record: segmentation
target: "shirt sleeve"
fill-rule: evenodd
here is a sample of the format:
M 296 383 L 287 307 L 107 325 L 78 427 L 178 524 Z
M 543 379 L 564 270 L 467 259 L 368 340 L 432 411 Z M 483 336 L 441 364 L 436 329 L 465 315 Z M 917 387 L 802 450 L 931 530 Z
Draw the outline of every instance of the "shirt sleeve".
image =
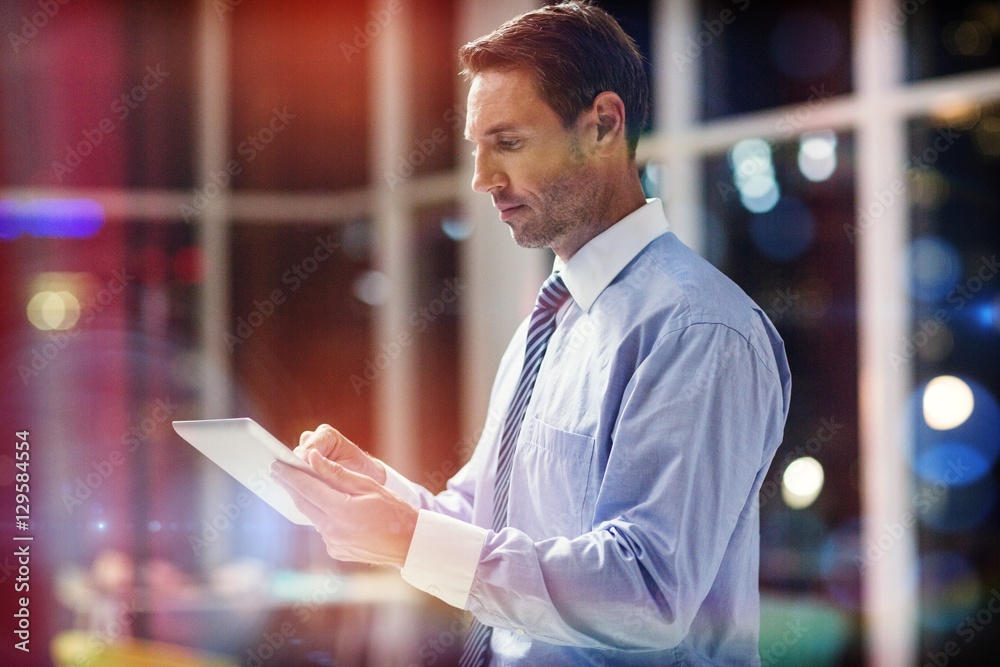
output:
M 472 505 L 475 492 L 475 470 L 479 463 L 478 458 L 474 455 L 447 483 L 447 489 L 436 495 L 422 485 L 411 481 L 388 465 L 383 462 L 386 472 L 386 479 L 384 486 L 398 495 L 411 506 L 419 510 L 426 510 L 445 515 L 460 521 L 472 522 Z
M 486 625 L 527 633 L 549 643 L 624 650 L 660 650 L 679 645 L 712 587 L 724 557 L 740 559 L 750 554 L 731 554 L 730 540 L 739 521 L 757 520 L 756 494 L 784 425 L 783 386 L 743 336 L 720 324 L 692 325 L 663 335 L 633 374 L 624 391 L 590 531 L 574 538 L 555 537 L 538 541 L 514 528 L 485 532 L 478 563 L 464 556 L 436 574 L 427 569 L 418 587 L 428 592 L 444 591 L 450 578 L 463 581 L 471 575 L 469 594 L 464 600 L 454 587 L 442 600 L 471 611 Z M 422 531 L 418 519 L 418 533 L 434 535 L 434 540 L 414 540 L 410 556 L 423 562 L 444 558 L 460 542 L 467 555 L 478 538 L 458 522 L 438 522 Z

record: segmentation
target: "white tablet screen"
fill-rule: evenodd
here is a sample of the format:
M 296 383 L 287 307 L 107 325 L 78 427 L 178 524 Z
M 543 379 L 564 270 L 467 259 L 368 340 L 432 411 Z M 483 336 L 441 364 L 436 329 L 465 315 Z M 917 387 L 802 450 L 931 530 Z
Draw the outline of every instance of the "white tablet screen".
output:
M 288 493 L 270 477 L 270 466 L 276 459 L 314 474 L 311 468 L 282 443 L 252 419 L 246 418 L 187 421 L 173 421 L 173 427 L 180 436 L 288 519 L 300 525 L 312 525 L 311 521 L 297 509 Z

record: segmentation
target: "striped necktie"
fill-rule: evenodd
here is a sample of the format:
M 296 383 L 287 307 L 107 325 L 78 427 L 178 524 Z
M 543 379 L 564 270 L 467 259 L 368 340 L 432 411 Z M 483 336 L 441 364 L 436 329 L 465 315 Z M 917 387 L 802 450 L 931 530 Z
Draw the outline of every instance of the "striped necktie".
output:
M 541 363 L 546 351 L 549 339 L 556 326 L 556 314 L 569 297 L 569 293 L 560 276 L 554 272 L 543 285 L 535 304 L 528 328 L 525 357 L 514 395 L 504 422 L 498 458 L 494 497 L 494 509 L 492 517 L 492 529 L 497 532 L 507 525 L 508 496 L 511 471 L 516 444 Z M 484 625 L 477 620 L 473 624 L 466 639 L 459 667 L 483 667 L 488 663 L 492 628 Z

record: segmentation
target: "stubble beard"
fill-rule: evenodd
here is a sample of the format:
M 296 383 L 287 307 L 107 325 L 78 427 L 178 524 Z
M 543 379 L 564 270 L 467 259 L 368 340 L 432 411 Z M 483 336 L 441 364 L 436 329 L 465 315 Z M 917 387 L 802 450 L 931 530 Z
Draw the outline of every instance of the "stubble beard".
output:
M 588 225 L 593 213 L 592 201 L 594 193 L 589 180 L 577 161 L 581 156 L 575 136 L 571 152 L 572 166 L 539 189 L 546 194 L 538 196 L 538 200 L 527 205 L 530 217 L 519 226 L 510 225 L 513 239 L 519 246 L 528 248 L 557 247 L 574 231 Z

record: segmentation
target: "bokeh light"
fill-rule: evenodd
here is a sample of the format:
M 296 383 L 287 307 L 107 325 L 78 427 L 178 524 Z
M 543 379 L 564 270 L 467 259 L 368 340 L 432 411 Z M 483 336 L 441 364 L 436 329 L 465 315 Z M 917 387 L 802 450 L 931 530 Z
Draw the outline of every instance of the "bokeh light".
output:
M 765 213 L 772 210 L 780 199 L 780 191 L 776 182 L 772 176 L 758 175 L 750 178 L 740 189 L 740 200 L 744 207 L 752 213 Z
M 951 534 L 972 530 L 981 525 L 993 511 L 996 503 L 996 485 L 990 477 L 982 477 L 977 481 L 959 486 L 945 486 L 940 483 L 920 483 L 914 506 L 923 525 L 940 533 Z
M 975 402 L 971 388 L 960 378 L 953 376 L 938 376 L 927 383 L 923 393 L 923 414 L 925 422 L 932 428 L 936 430 L 949 430 L 955 428 L 965 422 L 973 412 Z
M 1000 156 L 1000 117 L 994 116 L 987 116 L 980 121 L 973 130 L 972 135 L 973 141 L 979 152 L 988 157 L 996 157 Z
M 782 496 L 786 504 L 793 509 L 803 509 L 812 504 L 818 497 L 823 487 L 824 479 L 824 472 L 820 463 L 812 457 L 801 457 L 791 462 L 785 470 L 782 479 Z
M 383 273 L 378 271 L 368 271 L 357 278 L 353 286 L 353 291 L 356 298 L 365 303 L 371 306 L 379 306 L 385 304 L 389 297 L 391 290 L 391 282 L 387 276 Z
M 65 290 L 58 291 L 42 291 L 35 294 L 28 303 L 26 310 L 28 320 L 33 326 L 42 331 L 61 330 L 67 330 L 73 328 L 79 320 L 81 308 L 79 301 L 73 293 Z
M 440 222 L 442 230 L 447 237 L 455 241 L 463 241 L 468 239 L 474 230 L 472 224 L 465 220 L 456 218 L 445 218 Z
M 940 172 L 928 167 L 910 169 L 907 174 L 910 188 L 910 199 L 914 206 L 928 210 L 932 210 L 943 204 L 950 195 L 951 189 L 949 182 Z
M 956 286 L 962 276 L 962 263 L 957 251 L 951 244 L 935 236 L 925 236 L 913 240 L 909 247 L 909 257 L 911 272 L 910 286 L 913 297 L 921 301 L 932 302 L 945 298 Z
M 83 199 L 35 199 L 26 201 L 9 199 L 0 201 L 0 240 L 13 240 L 22 235 L 49 238 L 85 238 L 93 236 L 101 229 L 105 220 L 105 213 L 103 207 L 94 201 Z
M 798 156 L 798 166 L 804 177 L 813 182 L 821 182 L 829 179 L 835 171 L 837 163 L 836 158 L 837 137 L 832 130 L 822 130 L 817 132 L 804 134 L 800 139 L 800 146 Z
M 754 213 L 762 213 L 772 210 L 780 198 L 780 190 L 776 181 L 770 145 L 760 138 L 749 138 L 739 142 L 731 149 L 729 157 L 733 173 L 734 182 L 739 192 L 741 202 L 746 209 Z
M 914 471 L 920 479 L 939 485 L 961 486 L 973 483 L 987 475 L 1000 454 L 1000 409 L 995 398 L 986 387 L 967 377 L 939 376 L 914 389 L 909 398 L 907 412 L 913 437 L 910 455 Z
M 982 56 L 988 53 L 992 46 L 992 34 L 988 27 L 980 21 L 961 21 L 952 23 L 945 27 L 942 37 L 947 50 L 954 55 L 969 56 Z

